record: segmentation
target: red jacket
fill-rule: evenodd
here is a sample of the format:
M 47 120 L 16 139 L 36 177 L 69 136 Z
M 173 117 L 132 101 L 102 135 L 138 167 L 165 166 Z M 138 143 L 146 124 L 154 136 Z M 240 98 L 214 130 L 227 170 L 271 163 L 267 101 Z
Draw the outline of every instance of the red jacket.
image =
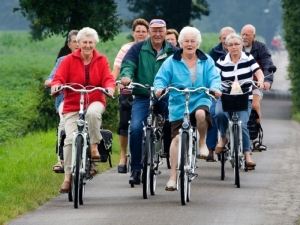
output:
M 74 84 L 74 83 L 79 84 L 86 86 L 85 77 L 85 73 L 84 64 L 80 54 L 81 49 L 77 49 L 74 53 L 67 55 L 61 63 L 55 73 L 51 85 Z M 94 86 L 106 88 L 115 88 L 115 83 L 114 78 L 110 71 L 109 63 L 106 57 L 95 50 L 93 52 L 93 57 L 90 64 L 90 76 L 88 86 Z M 63 114 L 79 111 L 79 107 L 80 93 L 68 89 L 64 89 L 64 101 Z M 100 101 L 106 108 L 105 94 L 97 90 L 88 94 L 88 99 L 86 94 L 85 96 L 85 108 L 90 104 L 96 101 Z M 71 87 L 80 89 L 79 85 L 73 85 Z

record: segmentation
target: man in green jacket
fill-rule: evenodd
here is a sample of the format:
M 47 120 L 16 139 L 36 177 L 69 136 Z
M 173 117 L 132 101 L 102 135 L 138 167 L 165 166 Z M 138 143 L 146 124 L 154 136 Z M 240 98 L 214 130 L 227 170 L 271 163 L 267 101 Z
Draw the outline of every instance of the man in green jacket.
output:
M 127 53 L 122 62 L 120 73 L 121 82 L 124 86 L 128 85 L 131 81 L 146 85 L 153 86 L 154 79 L 157 72 L 164 61 L 167 58 L 179 49 L 165 41 L 166 33 L 166 22 L 160 19 L 153 19 L 149 25 L 149 33 L 150 37 L 146 40 L 133 45 Z M 133 94 L 135 97 L 132 107 L 132 113 L 130 125 L 130 136 L 131 166 L 132 172 L 129 181 L 130 184 L 140 184 L 140 178 L 142 166 L 142 148 L 143 126 L 143 121 L 146 125 L 146 119 L 148 115 L 150 93 L 146 90 L 139 89 L 137 90 L 133 90 Z M 170 142 L 171 144 L 170 135 L 170 125 L 168 119 L 168 98 L 163 99 L 155 102 L 155 106 L 165 117 L 165 122 L 163 130 L 164 132 L 164 147 L 165 151 L 169 152 Z

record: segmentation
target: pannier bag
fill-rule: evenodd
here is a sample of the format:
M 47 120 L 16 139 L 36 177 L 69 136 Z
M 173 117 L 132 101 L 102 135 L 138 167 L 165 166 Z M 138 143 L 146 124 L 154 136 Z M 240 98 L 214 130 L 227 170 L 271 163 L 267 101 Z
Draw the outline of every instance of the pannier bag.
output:
M 247 122 L 247 127 L 249 131 L 250 139 L 250 140 L 254 141 L 253 140 L 257 139 L 257 140 L 253 142 L 253 150 L 257 150 L 261 151 L 262 150 L 266 150 L 267 148 L 266 146 L 262 144 L 263 136 L 263 130 L 260 123 L 256 121 L 259 117 L 258 114 L 255 109 L 254 111 L 252 108 L 251 112 L 248 123 Z
M 102 139 L 98 145 L 98 150 L 101 157 L 99 161 L 100 162 L 107 162 L 107 159 L 109 162 L 110 167 L 112 167 L 111 158 L 110 154 L 112 153 L 112 149 L 113 137 L 112 132 L 108 130 L 100 129 L 100 132 L 102 136 Z

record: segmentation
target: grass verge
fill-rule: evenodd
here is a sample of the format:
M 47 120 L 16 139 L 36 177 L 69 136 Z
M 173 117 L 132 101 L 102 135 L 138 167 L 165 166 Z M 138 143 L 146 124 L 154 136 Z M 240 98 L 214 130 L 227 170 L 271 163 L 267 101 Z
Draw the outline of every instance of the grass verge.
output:
M 56 163 L 55 146 L 56 137 L 54 129 L 46 133 L 42 132 L 30 134 L 23 138 L 15 140 L 0 146 L 0 224 L 3 224 L 18 216 L 35 209 L 42 204 L 60 194 L 58 191 L 64 176 L 63 174 L 55 174 L 52 170 L 52 166 Z M 119 158 L 119 145 L 117 136 L 114 134 L 112 161 L 113 166 L 117 165 Z M 99 173 L 109 169 L 109 163 L 101 163 L 99 166 Z

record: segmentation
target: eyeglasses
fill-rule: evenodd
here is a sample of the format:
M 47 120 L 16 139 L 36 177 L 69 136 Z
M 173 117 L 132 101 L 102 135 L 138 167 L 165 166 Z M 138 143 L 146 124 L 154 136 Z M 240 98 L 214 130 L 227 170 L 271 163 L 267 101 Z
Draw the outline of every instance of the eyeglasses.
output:
M 189 44 L 193 45 L 197 43 L 195 40 L 184 40 L 183 42 L 188 45 Z
M 234 47 L 232 46 L 237 47 L 240 45 L 241 45 L 241 43 L 236 43 L 232 44 L 228 44 L 227 47 Z

